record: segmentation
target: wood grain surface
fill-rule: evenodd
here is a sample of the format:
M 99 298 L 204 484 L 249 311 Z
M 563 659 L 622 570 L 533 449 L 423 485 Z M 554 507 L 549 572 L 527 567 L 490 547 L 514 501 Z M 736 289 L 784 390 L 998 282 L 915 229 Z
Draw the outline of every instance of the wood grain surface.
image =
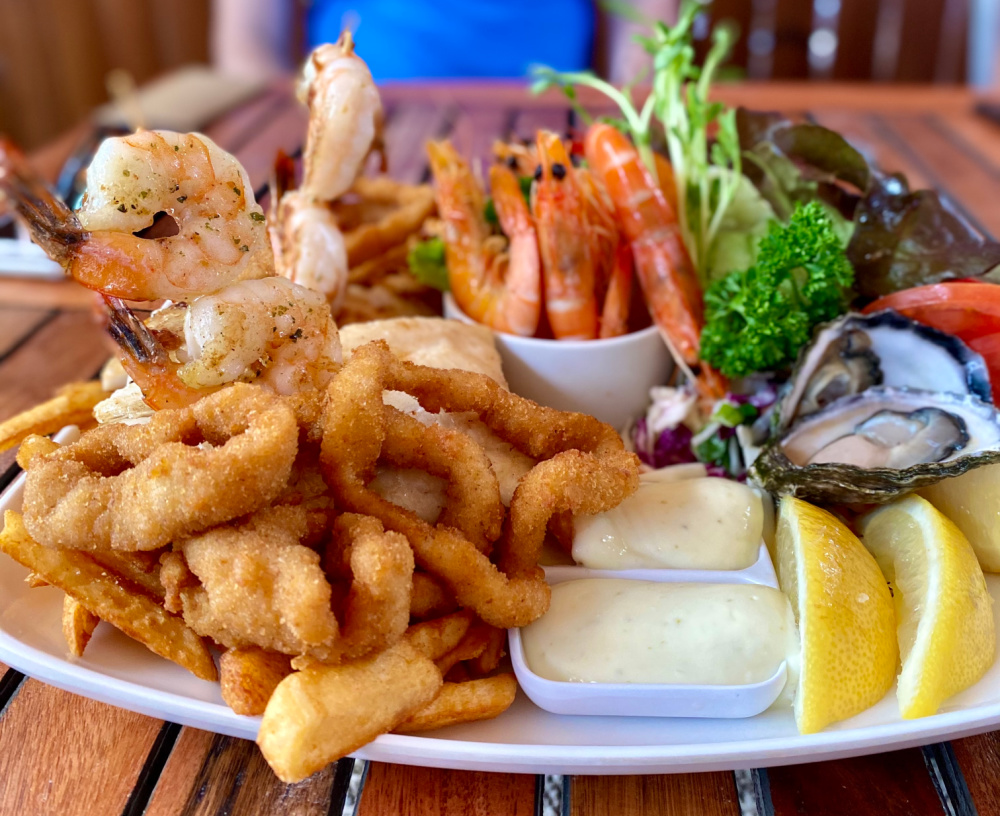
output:
M 536 776 L 520 774 L 514 775 L 416 768 L 407 766 L 372 763 L 360 802 L 359 816 L 506 816 L 531 816 L 534 812 Z
M 605 776 L 585 777 L 577 776 L 572 779 L 570 813 L 574 816 L 644 816 L 648 814 L 670 814 L 674 816 L 740 816 L 740 808 L 733 773 L 714 773 L 636 776 Z
M 944 812 L 919 748 L 888 753 L 813 764 L 787 766 L 769 769 L 767 775 L 774 816 L 860 816 L 866 814 L 885 816 L 935 816 Z
M 34 816 L 104 816 L 121 813 L 128 801 L 146 757 L 162 725 L 159 721 L 64 692 L 34 680 L 26 680 L 17 691 L 0 718 L 0 808 L 4 814 L 30 814 Z
M 300 783 L 287 785 L 276 778 L 252 742 L 185 727 L 169 755 L 144 816 L 256 816 L 260 814 L 278 813 L 289 816 L 325 816 L 329 812 L 336 765 L 331 766 Z
M 972 800 L 978 813 L 982 816 L 989 814 L 1000 814 L 1000 754 L 1000 731 L 953 741 L 951 747 Z

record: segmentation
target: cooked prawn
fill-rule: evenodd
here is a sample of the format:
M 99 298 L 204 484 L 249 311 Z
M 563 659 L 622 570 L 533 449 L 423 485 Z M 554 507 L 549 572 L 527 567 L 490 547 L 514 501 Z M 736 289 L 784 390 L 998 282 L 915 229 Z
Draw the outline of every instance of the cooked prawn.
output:
M 537 147 L 540 164 L 533 190 L 533 212 L 536 220 L 539 247 L 542 260 L 546 311 L 556 339 L 592 339 L 598 336 L 598 311 L 597 307 L 595 261 L 588 235 L 586 205 L 564 145 L 556 133 L 540 130 L 537 136 Z
M 537 328 L 541 310 L 541 277 L 539 252 L 534 223 L 515 175 L 505 164 L 495 164 L 490 169 L 490 182 L 498 220 L 508 240 L 492 235 L 484 216 L 485 199 L 482 189 L 466 163 L 448 141 L 428 143 L 428 148 L 438 209 L 444 224 L 444 238 L 451 291 L 457 303 L 468 316 L 497 330 L 523 336 L 532 336 Z
M 5 188 L 26 221 L 33 238 L 81 284 L 110 296 L 142 301 L 164 298 L 180 299 L 211 292 L 236 281 L 273 275 L 272 257 L 267 240 L 263 212 L 256 203 L 246 172 L 235 158 L 201 134 L 182 134 L 166 131 L 141 131 L 127 136 L 105 139 L 89 167 L 87 192 L 77 216 L 54 198 L 9 147 L 3 152 L 0 186 Z M 174 218 L 178 233 L 166 237 L 144 238 L 135 234 L 153 225 L 159 212 Z
M 602 179 L 614 203 L 619 220 L 632 248 L 636 271 L 654 322 L 685 363 L 693 365 L 698 362 L 700 335 L 703 324 L 702 295 L 692 263 L 682 240 L 675 212 L 641 160 L 638 153 L 622 133 L 610 125 L 597 122 L 588 131 L 585 141 L 587 162 Z
M 177 304 L 155 313 L 146 327 L 119 303 L 113 303 L 112 331 L 123 350 L 122 365 L 140 387 L 148 404 L 157 408 L 182 406 L 225 384 L 238 381 L 255 382 L 283 395 L 324 387 L 330 382 L 342 359 L 339 334 L 323 295 L 274 275 L 264 279 L 237 282 L 213 294 L 194 299 L 188 304 Z
M 336 44 L 321 45 L 312 52 L 306 62 L 298 86 L 299 99 L 309 107 L 309 123 L 303 155 L 303 178 L 299 189 L 276 192 L 270 231 L 276 266 L 280 275 L 324 294 L 337 311 L 342 303 L 348 280 L 348 259 L 343 236 L 328 204 L 348 190 L 359 174 L 366 157 L 380 139 L 382 108 L 379 94 L 367 65 L 355 54 L 351 34 L 345 30 Z
M 621 239 L 616 246 L 610 278 L 603 304 L 600 322 L 599 338 L 605 339 L 625 335 L 628 331 L 628 320 L 632 289 L 633 271 L 632 251 L 627 241 Z
M 591 246 L 591 254 L 595 264 L 595 292 L 598 302 L 601 306 L 599 338 L 604 339 L 627 334 L 633 275 L 631 248 L 619 228 L 613 204 L 606 190 L 588 168 L 577 168 L 573 171 L 583 195 L 587 220 L 587 236 Z

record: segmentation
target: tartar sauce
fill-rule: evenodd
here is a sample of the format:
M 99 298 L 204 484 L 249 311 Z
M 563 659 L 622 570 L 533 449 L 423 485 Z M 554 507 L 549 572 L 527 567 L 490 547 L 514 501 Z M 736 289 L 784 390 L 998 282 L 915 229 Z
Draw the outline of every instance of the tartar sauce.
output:
M 737 685 L 761 682 L 773 676 L 786 658 L 794 665 L 799 647 L 790 602 L 778 589 L 746 584 L 675 584 L 616 579 L 581 579 L 554 585 L 550 609 L 540 619 L 520 631 L 528 668 L 541 677 L 555 681 L 705 685 Z
M 738 570 L 749 567 L 757 560 L 764 522 L 764 514 L 761 496 L 748 486 L 720 478 L 697 478 L 663 481 L 654 474 L 641 476 L 639 490 L 609 512 L 576 518 L 572 555 L 577 564 L 596 569 L 627 569 L 660 568 Z

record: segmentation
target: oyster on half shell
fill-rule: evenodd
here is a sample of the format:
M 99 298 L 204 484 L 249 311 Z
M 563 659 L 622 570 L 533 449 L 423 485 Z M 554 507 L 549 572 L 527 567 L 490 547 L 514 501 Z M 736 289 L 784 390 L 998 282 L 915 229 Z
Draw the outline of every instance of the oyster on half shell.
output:
M 835 400 L 881 385 L 976 396 L 989 403 L 992 399 L 988 371 L 981 356 L 955 337 L 915 322 L 890 309 L 867 315 L 849 314 L 822 327 L 817 331 L 812 342 L 802 353 L 793 373 L 790 388 L 781 401 L 779 427 L 788 428 L 799 420 L 823 409 Z
M 975 467 L 1000 460 L 1000 419 L 994 406 L 973 396 L 903 388 L 879 386 L 840 398 L 799 421 L 770 441 L 751 467 L 750 476 L 771 492 L 794 496 L 822 503 L 885 503 L 905 493 L 963 473 Z

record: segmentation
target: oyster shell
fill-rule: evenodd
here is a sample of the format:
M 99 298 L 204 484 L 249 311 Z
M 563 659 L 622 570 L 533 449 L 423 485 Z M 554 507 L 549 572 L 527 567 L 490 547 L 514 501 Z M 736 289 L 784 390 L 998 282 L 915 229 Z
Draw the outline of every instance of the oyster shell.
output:
M 915 322 L 890 309 L 867 315 L 849 314 L 820 328 L 811 344 L 802 353 L 793 373 L 790 389 L 782 399 L 778 427 L 788 428 L 801 419 L 816 413 L 838 399 L 881 385 L 975 396 L 986 402 L 992 401 L 988 371 L 981 356 L 955 337 Z
M 767 444 L 750 469 L 750 476 L 771 492 L 798 497 L 821 503 L 884 503 L 906 493 L 985 464 L 1000 461 L 1000 416 L 992 405 L 972 396 L 880 386 L 835 400 L 821 410 L 801 420 Z

